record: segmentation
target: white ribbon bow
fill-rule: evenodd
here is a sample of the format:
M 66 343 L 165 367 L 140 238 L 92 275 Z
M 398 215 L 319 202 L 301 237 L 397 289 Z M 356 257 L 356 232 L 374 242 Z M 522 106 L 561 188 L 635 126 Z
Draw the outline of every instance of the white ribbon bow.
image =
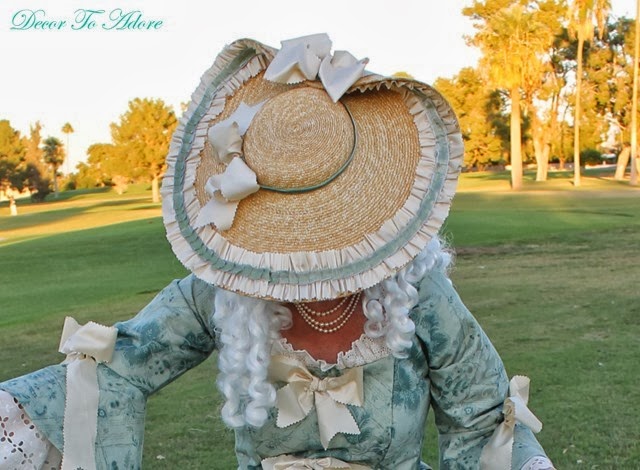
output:
M 341 376 L 319 379 L 311 374 L 306 367 L 295 360 L 282 356 L 273 356 L 268 374 L 271 380 L 288 383 L 277 391 L 277 402 L 278 414 L 276 423 L 278 427 L 283 428 L 303 420 L 315 406 L 318 420 L 320 440 L 324 448 L 327 448 L 330 441 L 337 433 L 360 434 L 360 430 L 351 413 L 346 405 L 362 406 L 364 401 L 363 390 L 363 372 L 361 367 L 350 369 Z
M 216 159 L 220 162 L 228 165 L 234 157 L 241 156 L 243 152 L 243 137 L 256 114 L 262 107 L 266 100 L 251 106 L 241 102 L 233 113 L 226 119 L 219 122 L 210 128 L 207 134 L 209 142 L 213 148 Z
M 242 155 L 242 150 L 243 140 L 239 128 L 239 123 L 226 120 L 211 127 L 208 133 L 208 139 L 214 151 L 216 157 L 218 161 L 225 164 L 229 164 L 233 158 Z
M 213 149 L 216 159 L 227 166 L 225 171 L 221 174 L 211 176 L 205 185 L 205 190 L 210 199 L 200 210 L 196 219 L 195 229 L 213 223 L 219 231 L 228 230 L 232 225 L 239 201 L 260 189 L 256 175 L 246 164 L 242 159 L 243 145 L 243 137 L 254 117 L 266 101 L 263 101 L 252 106 L 247 105 L 243 102 L 238 107 L 228 118 L 211 127 L 207 134 L 209 142 Z
M 369 62 L 366 58 L 359 61 L 347 51 L 336 51 L 333 57 L 329 54 L 332 43 L 327 34 L 323 33 L 288 40 L 281 42 L 281 48 L 276 55 L 265 72 L 264 78 L 274 82 L 290 84 L 298 83 L 304 80 L 315 80 L 318 75 L 325 89 L 334 102 L 337 102 L 350 86 L 363 76 L 365 65 Z
M 320 66 L 319 73 L 319 77 L 325 89 L 334 102 L 337 102 L 350 86 L 363 76 L 365 67 L 368 62 L 367 58 L 358 61 L 353 55 L 346 51 L 335 51 L 333 57 L 328 56 L 324 58 Z
M 314 80 L 318 73 L 322 59 L 329 55 L 332 43 L 327 34 L 322 33 L 286 40 L 281 42 L 281 48 L 274 58 L 265 72 L 264 79 L 280 83 L 293 84 L 306 80 Z
M 109 362 L 113 355 L 118 329 L 90 322 L 81 327 L 72 317 L 67 317 L 64 324 L 59 351 L 68 356 L 63 363 L 67 365 L 66 376 L 66 398 L 63 429 L 64 451 L 61 470 L 95 470 L 95 445 L 97 433 L 97 418 L 99 393 L 97 377 L 97 363 Z
M 211 176 L 205 185 L 205 190 L 211 199 L 201 208 L 195 223 L 196 228 L 213 223 L 219 231 L 228 230 L 232 226 L 239 201 L 260 189 L 255 174 L 240 157 L 234 157 L 230 162 L 224 173 Z
M 542 428 L 542 424 L 528 408 L 529 389 L 530 379 L 524 376 L 514 376 L 509 383 L 510 396 L 505 401 L 503 407 L 504 420 L 498 427 L 482 451 L 479 467 L 483 470 L 502 470 L 511 468 L 512 450 L 514 439 L 514 433 L 516 421 L 531 429 L 534 433 L 538 433 Z
M 261 463 L 263 470 L 338 470 L 342 469 L 353 470 L 371 470 L 371 467 L 355 464 L 351 464 L 332 457 L 327 457 L 315 459 L 311 458 L 301 458 L 290 455 L 282 455 L 280 456 L 264 459 Z

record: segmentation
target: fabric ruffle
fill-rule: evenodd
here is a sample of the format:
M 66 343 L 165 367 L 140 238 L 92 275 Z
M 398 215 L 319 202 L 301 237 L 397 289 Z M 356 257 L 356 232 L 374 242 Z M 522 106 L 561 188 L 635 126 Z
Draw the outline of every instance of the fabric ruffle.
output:
M 272 354 L 286 356 L 298 360 L 306 366 L 318 369 L 325 372 L 334 368 L 341 370 L 362 366 L 391 355 L 391 351 L 386 345 L 386 341 L 384 337 L 373 339 L 369 338 L 366 334 L 363 334 L 353 342 L 349 351 L 344 352 L 340 351 L 334 364 L 321 359 L 316 359 L 310 355 L 308 351 L 304 350 L 295 350 L 291 344 L 284 337 L 273 343 Z

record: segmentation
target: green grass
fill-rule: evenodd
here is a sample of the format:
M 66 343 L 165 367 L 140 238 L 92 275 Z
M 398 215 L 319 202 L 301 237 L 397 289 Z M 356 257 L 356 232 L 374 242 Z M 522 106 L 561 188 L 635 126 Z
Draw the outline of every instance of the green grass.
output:
M 506 174 L 465 174 L 444 231 L 458 254 L 452 277 L 462 297 L 480 321 L 501 354 L 510 375 L 525 374 L 532 378 L 530 406 L 545 425 L 539 438 L 559 469 L 634 469 L 640 461 L 640 422 L 635 415 L 640 399 L 636 370 L 640 343 L 639 261 L 640 231 L 640 191 L 600 177 L 585 178 L 582 188 L 573 190 L 566 176 L 540 185 L 527 180 L 525 193 L 509 193 Z M 63 316 L 109 323 L 130 317 L 149 301 L 157 290 L 186 272 L 174 258 L 164 236 L 159 205 L 151 203 L 148 191 L 119 195 L 110 192 L 62 193 L 60 200 L 39 205 L 20 204 L 20 216 L 9 218 L 7 205 L 0 205 L 0 330 L 3 343 L 0 352 L 0 381 L 63 359 L 56 353 Z M 145 440 L 145 468 L 235 469 L 232 433 L 223 427 L 218 416 L 220 400 L 215 388 L 215 356 L 150 399 Z M 431 426 L 423 455 L 433 464 L 436 458 L 436 433 Z

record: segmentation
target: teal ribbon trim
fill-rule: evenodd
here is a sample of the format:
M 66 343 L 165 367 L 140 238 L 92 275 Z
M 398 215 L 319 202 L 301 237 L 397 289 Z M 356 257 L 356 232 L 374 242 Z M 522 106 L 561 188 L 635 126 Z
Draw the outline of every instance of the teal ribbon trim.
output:
M 352 149 L 349 156 L 340 168 L 333 174 L 323 181 L 314 185 L 304 187 L 292 188 L 284 188 L 260 185 L 261 190 L 262 189 L 280 193 L 291 194 L 297 194 L 309 192 L 326 186 L 342 174 L 352 161 L 356 151 L 358 141 L 356 124 L 351 112 L 344 102 L 342 103 L 350 118 L 352 123 L 354 140 Z
M 184 202 L 185 169 L 187 157 L 194 141 L 196 126 L 210 107 L 214 97 L 227 79 L 236 73 L 259 53 L 254 49 L 248 47 L 238 52 L 237 56 L 226 65 L 207 87 L 200 102 L 185 126 L 179 151 L 176 160 L 174 178 L 173 201 L 176 218 L 181 234 L 195 252 L 201 256 L 209 250 L 190 225 Z M 220 260 L 213 266 L 221 268 L 226 262 Z
M 175 176 L 173 198 L 177 222 L 183 236 L 195 253 L 208 262 L 214 269 L 233 274 L 237 274 L 252 280 L 260 280 L 278 284 L 309 284 L 314 282 L 345 278 L 368 270 L 378 265 L 408 243 L 420 229 L 431 213 L 445 184 L 448 170 L 449 153 L 446 128 L 431 99 L 420 90 L 411 90 L 422 102 L 435 134 L 435 157 L 436 163 L 431 185 L 425 197 L 421 202 L 417 214 L 398 235 L 395 239 L 389 242 L 368 257 L 339 268 L 332 268 L 296 273 L 289 271 L 271 271 L 266 268 L 258 268 L 248 265 L 231 262 L 223 259 L 207 247 L 189 223 L 183 197 L 186 159 L 193 143 L 196 126 L 209 108 L 215 95 L 224 82 L 248 63 L 258 52 L 252 48 L 247 48 L 240 51 L 236 57 L 227 64 L 208 86 L 201 101 L 185 126 L 184 136 L 176 160 Z

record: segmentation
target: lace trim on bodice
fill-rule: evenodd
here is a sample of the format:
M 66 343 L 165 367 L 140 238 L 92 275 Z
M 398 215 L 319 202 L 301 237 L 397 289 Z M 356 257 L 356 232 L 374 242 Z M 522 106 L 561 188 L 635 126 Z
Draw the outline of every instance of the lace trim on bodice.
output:
M 274 343 L 272 349 L 272 355 L 284 355 L 299 360 L 308 367 L 319 369 L 324 372 L 334 368 L 341 370 L 365 365 L 374 362 L 391 354 L 391 350 L 387 346 L 384 337 L 373 339 L 363 333 L 361 336 L 352 343 L 350 350 L 338 354 L 336 363 L 330 363 L 321 359 L 315 359 L 307 350 L 295 350 L 291 344 L 283 337 Z

